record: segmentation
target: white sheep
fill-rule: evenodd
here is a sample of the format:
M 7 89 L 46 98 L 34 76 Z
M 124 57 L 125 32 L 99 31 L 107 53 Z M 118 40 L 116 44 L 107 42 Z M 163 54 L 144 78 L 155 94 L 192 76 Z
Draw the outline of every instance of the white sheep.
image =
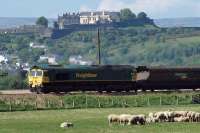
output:
M 194 122 L 195 120 L 195 118 L 196 112 L 190 111 L 186 113 L 188 114 L 185 116 L 189 117 L 190 122 Z
M 174 116 L 175 117 L 186 117 L 188 112 L 189 111 L 175 111 L 173 112 Z
M 176 117 L 174 118 L 174 122 L 189 122 L 190 118 L 189 117 L 185 117 L 181 116 L 182 117 Z
M 133 115 L 127 114 L 123 114 L 121 115 L 120 116 L 120 124 L 125 125 L 129 123 L 130 119 L 132 116 Z
M 159 121 L 157 122 L 167 122 L 168 120 L 168 116 L 167 112 L 156 112 L 154 115 L 154 119 L 157 120 Z
M 60 127 L 62 128 L 66 128 L 73 127 L 73 124 L 70 122 L 65 122 L 61 123 Z
M 200 122 L 200 113 L 195 113 L 195 122 Z

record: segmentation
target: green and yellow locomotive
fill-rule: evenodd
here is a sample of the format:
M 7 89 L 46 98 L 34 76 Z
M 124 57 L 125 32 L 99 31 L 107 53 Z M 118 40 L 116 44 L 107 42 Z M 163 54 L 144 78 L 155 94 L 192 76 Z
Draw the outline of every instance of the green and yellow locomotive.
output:
M 128 91 L 135 90 L 136 72 L 136 71 L 135 67 L 126 65 L 120 65 L 118 66 L 70 66 L 63 68 L 64 67 L 48 66 L 35 66 L 30 69 L 28 76 L 28 80 L 30 88 L 32 92 L 42 93 L 59 92 L 84 91 L 96 91 L 100 92 L 105 91 L 109 92 L 114 91 L 120 92 L 123 91 Z

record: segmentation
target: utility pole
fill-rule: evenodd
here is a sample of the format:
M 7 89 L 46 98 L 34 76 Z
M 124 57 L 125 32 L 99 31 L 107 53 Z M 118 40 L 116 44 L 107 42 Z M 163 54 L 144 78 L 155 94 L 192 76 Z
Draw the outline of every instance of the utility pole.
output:
M 100 42 L 101 44 L 100 39 L 100 29 L 98 27 L 98 36 L 97 34 L 98 41 L 97 39 L 98 47 L 98 65 L 101 65 L 101 51 Z

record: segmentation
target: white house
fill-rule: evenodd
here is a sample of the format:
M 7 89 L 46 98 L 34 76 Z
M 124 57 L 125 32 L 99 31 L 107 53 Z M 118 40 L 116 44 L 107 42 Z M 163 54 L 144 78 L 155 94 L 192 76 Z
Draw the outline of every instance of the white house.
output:
M 31 47 L 29 48 L 37 48 L 42 49 L 46 49 L 46 46 L 44 45 L 34 44 L 36 43 L 30 42 L 29 46 Z
M 0 63 L 7 63 L 8 61 L 8 60 L 5 56 L 1 55 L 0 56 Z
M 56 60 L 56 56 L 54 55 L 43 55 L 41 56 L 40 57 L 39 62 L 44 62 L 44 61 L 49 63 L 50 64 L 55 64 L 53 65 L 57 64 Z
M 92 61 L 87 61 L 83 60 L 83 57 L 79 55 L 77 56 L 70 56 L 69 61 L 70 64 L 85 65 L 92 65 Z

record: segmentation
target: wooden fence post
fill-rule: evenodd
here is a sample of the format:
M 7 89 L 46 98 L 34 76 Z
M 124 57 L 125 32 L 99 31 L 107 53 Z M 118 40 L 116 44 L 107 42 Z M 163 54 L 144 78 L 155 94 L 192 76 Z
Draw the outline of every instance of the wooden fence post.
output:
M 9 100 L 9 111 L 12 112 L 12 106 L 11 97 Z
M 177 95 L 176 104 L 177 105 L 179 105 L 179 97 Z
M 62 98 L 60 101 L 61 108 L 64 108 L 64 104 Z
M 101 108 L 101 104 L 99 98 L 98 99 L 98 107 Z
M 160 95 L 160 107 L 162 104 L 162 97 Z
M 75 102 L 73 98 L 73 108 L 75 108 Z
M 38 108 L 37 101 L 37 96 L 36 94 L 35 103 L 35 110 L 39 109 Z
M 114 102 L 112 97 L 112 108 L 114 106 Z
M 88 108 L 88 105 L 87 96 L 86 94 L 86 99 L 85 104 L 86 102 L 86 108 Z
M 148 96 L 147 101 L 147 106 L 150 106 L 150 98 Z
M 137 108 L 138 106 L 137 97 L 136 99 L 135 97 L 135 102 Z

